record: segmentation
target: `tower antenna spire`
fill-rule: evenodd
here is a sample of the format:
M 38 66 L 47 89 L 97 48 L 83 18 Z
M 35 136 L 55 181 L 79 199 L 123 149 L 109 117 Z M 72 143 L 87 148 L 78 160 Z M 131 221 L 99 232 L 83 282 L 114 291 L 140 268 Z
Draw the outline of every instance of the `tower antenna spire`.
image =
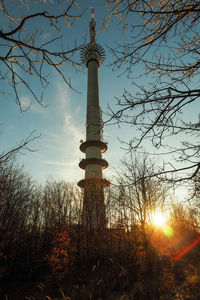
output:
M 91 21 L 89 22 L 90 34 L 90 42 L 82 48 L 80 56 L 83 63 L 84 63 L 87 67 L 90 60 L 95 60 L 99 66 L 104 63 L 105 57 L 105 52 L 102 46 L 99 45 L 96 41 L 96 23 L 94 17 L 94 7 L 90 7 L 91 9 Z
M 96 23 L 94 17 L 94 7 L 91 7 L 91 13 L 92 17 L 90 23 L 89 22 L 90 30 L 90 42 L 92 43 L 96 43 Z
M 91 7 L 92 16 L 92 20 L 94 20 L 94 7 Z

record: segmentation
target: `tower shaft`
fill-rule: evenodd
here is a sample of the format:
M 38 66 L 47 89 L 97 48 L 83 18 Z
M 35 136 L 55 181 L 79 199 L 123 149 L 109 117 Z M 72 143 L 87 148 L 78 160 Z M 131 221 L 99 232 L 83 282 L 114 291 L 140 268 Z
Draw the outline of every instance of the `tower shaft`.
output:
M 100 114 L 99 97 L 98 74 L 98 63 L 94 60 L 90 60 L 88 63 L 88 76 L 87 99 L 87 110 L 86 133 L 86 141 L 101 141 L 101 123 Z M 85 169 L 85 177 L 97 176 L 100 177 L 102 176 L 102 172 L 101 165 L 95 163 L 93 164 L 88 164 Z M 97 146 L 91 144 L 86 150 L 86 159 L 96 158 L 97 159 L 102 159 L 101 149 Z
M 86 140 L 100 140 L 101 138 L 101 124 L 100 113 L 99 98 L 99 94 L 98 73 L 98 64 L 96 60 L 90 60 L 88 63 L 88 76 L 87 97 L 87 119 L 86 136 Z

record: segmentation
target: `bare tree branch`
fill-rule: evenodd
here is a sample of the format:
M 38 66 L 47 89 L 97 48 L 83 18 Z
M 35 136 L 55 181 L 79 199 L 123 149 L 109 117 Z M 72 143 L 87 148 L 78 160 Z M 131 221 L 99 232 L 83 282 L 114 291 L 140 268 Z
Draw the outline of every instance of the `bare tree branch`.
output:
M 158 1 L 154 0 L 148 1 L 141 0 L 137 1 L 122 0 L 118 1 L 107 1 L 108 12 L 105 21 L 106 27 L 112 17 L 119 17 L 124 34 L 132 37 L 110 49 L 113 56 L 112 65 L 114 69 L 122 68 L 133 81 L 133 91 L 124 91 L 122 97 L 116 97 L 118 109 L 114 109 L 110 106 L 107 113 L 109 119 L 104 123 L 129 124 L 139 131 L 129 142 L 124 141 L 127 150 L 141 152 L 147 141 L 151 141 L 153 147 L 151 152 L 155 154 L 160 152 L 169 163 L 165 161 L 164 166 L 156 175 L 164 175 L 169 180 L 176 182 L 192 180 L 199 171 L 200 148 L 199 144 L 200 122 L 198 114 L 198 104 L 200 100 L 199 78 L 200 58 L 200 49 L 199 17 L 200 3 L 196 0 Z M 137 75 L 136 69 L 137 65 L 144 66 L 144 73 Z M 196 117 L 188 118 L 188 110 L 196 110 Z M 170 143 L 170 137 L 172 142 L 176 138 L 176 145 Z M 140 84 L 143 78 L 148 84 Z
M 31 2 L 30 6 L 38 12 L 30 13 L 28 3 L 20 2 L 21 7 L 13 11 L 11 3 L 8 1 L 1 1 L 1 8 L 3 15 L 2 22 L 6 21 L 7 26 L 2 24 L 0 32 L 0 46 L 2 49 L 0 58 L 1 66 L 1 75 L 0 79 L 7 83 L 15 95 L 17 104 L 22 112 L 22 107 L 20 103 L 20 90 L 23 85 L 39 104 L 42 104 L 42 97 L 44 88 L 48 85 L 47 73 L 49 69 L 56 71 L 71 89 L 72 87 L 70 79 L 63 70 L 65 64 L 69 65 L 76 70 L 80 65 L 79 61 L 75 56 L 76 53 L 83 45 L 78 45 L 74 42 L 69 40 L 68 49 L 63 49 L 59 45 L 59 49 L 55 51 L 55 42 L 62 41 L 65 36 L 62 32 L 61 28 L 64 24 L 68 24 L 68 31 L 73 21 L 81 17 L 84 11 L 80 12 L 75 1 L 65 1 L 61 2 L 57 0 L 51 5 L 46 4 L 46 11 L 42 11 L 41 7 L 36 5 L 36 2 Z M 41 23 L 42 19 L 47 20 L 44 33 L 38 31 L 37 24 Z M 40 88 L 34 89 L 31 80 L 35 79 L 40 84 Z M 48 39 L 43 37 L 45 33 L 49 33 L 51 30 L 51 34 Z M 30 28 L 30 22 L 33 24 Z
M 38 151 L 29 147 L 29 144 L 40 137 L 40 135 L 35 135 L 35 131 L 32 131 L 25 139 L 21 141 L 18 145 L 7 152 L 0 155 L 0 165 L 2 165 L 4 164 L 15 157 L 17 155 L 15 154 L 19 154 L 21 150 L 27 150 L 33 152 Z

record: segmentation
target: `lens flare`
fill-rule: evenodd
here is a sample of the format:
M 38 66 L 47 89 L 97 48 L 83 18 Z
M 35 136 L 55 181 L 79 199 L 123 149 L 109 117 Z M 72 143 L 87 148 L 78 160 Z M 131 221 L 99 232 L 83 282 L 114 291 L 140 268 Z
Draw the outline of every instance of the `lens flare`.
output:
M 200 237 L 198 237 L 195 241 L 183 250 L 175 257 L 174 258 L 175 261 L 178 261 L 179 260 L 188 252 L 195 246 L 200 242 Z
M 165 225 L 163 229 L 163 232 L 165 236 L 169 238 L 170 237 L 172 237 L 174 235 L 174 231 L 170 226 L 166 225 Z
M 161 213 L 157 212 L 159 213 L 155 213 L 153 217 L 153 221 L 154 225 L 161 227 L 165 226 L 166 221 L 166 217 Z

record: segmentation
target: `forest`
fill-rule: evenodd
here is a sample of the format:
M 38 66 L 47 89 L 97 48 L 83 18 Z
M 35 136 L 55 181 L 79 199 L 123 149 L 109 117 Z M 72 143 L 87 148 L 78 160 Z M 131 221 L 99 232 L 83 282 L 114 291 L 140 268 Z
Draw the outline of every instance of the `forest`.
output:
M 125 166 L 115 185 L 111 185 L 105 192 L 105 196 L 107 223 L 106 228 L 99 230 L 92 228 L 87 230 L 83 227 L 81 218 L 82 202 L 82 196 L 78 187 L 74 184 L 63 181 L 49 181 L 43 186 L 35 183 L 30 176 L 12 160 L 2 163 L 0 177 L 1 186 L 0 209 L 0 280 L 1 284 L 0 299 L 16 300 L 21 299 L 152 299 L 198 299 L 200 291 L 200 272 L 199 264 L 200 252 L 199 217 L 200 211 L 198 194 L 191 198 L 194 188 L 193 186 L 185 204 L 175 200 L 169 186 L 152 177 L 155 166 L 147 157 L 138 157 L 134 161 L 133 156 Z M 166 222 L 153 221 L 156 211 L 166 216 Z

